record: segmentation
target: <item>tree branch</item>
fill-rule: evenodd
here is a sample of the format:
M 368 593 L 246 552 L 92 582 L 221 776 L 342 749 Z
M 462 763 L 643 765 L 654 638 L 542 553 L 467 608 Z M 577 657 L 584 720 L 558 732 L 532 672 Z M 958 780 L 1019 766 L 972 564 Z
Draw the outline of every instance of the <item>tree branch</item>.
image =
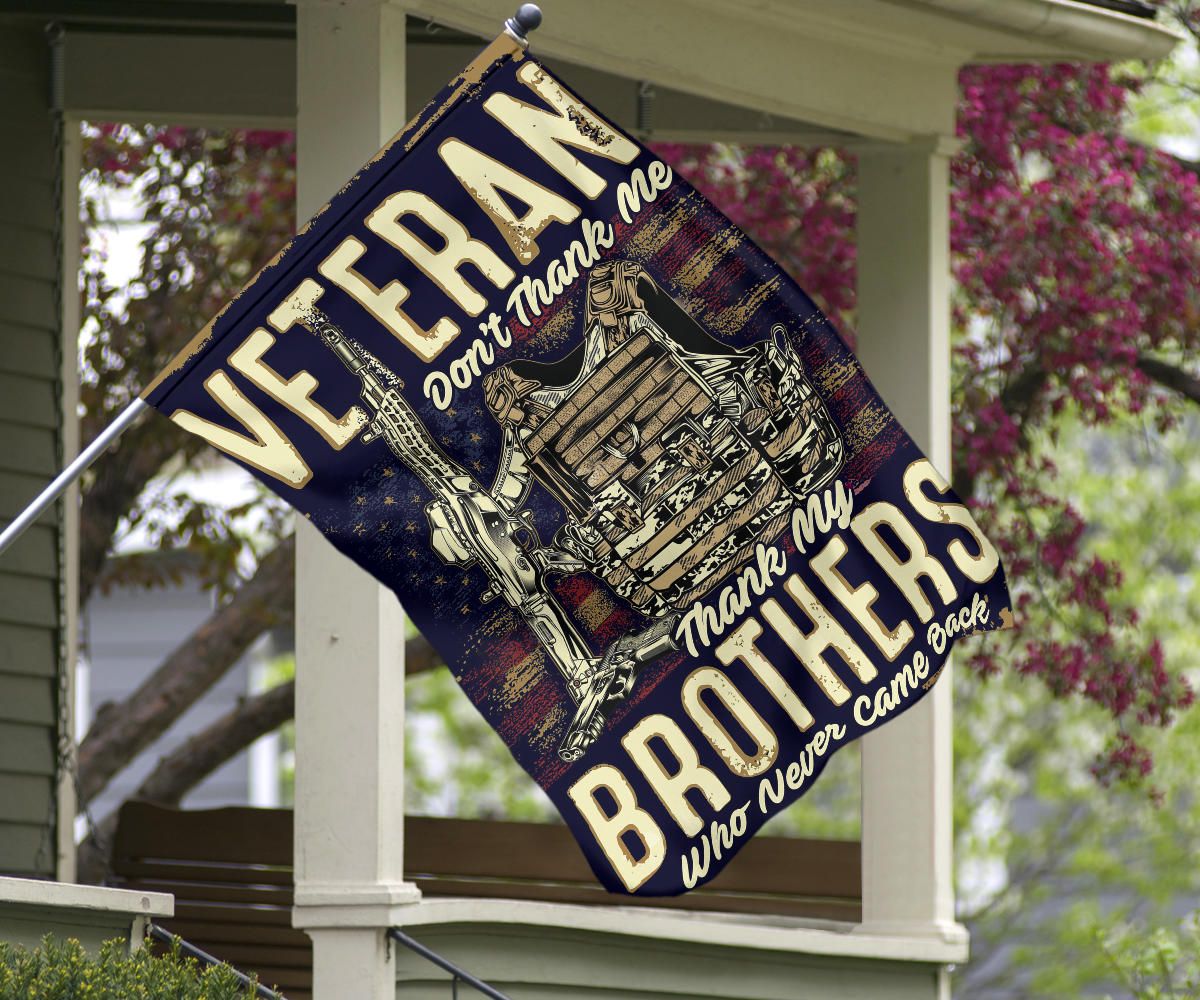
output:
M 1153 381 L 1195 403 L 1200 404 L 1200 377 L 1179 366 L 1145 353 L 1140 353 L 1135 362 L 1136 368 Z M 1022 425 L 1038 395 L 1046 383 L 1049 376 L 1041 366 L 1035 363 L 1018 374 L 1000 394 L 1000 401 L 1006 411 L 1016 416 Z M 975 487 L 975 478 L 962 470 L 956 470 L 953 481 L 955 492 L 965 500 L 973 494 Z
M 294 718 L 295 682 L 289 681 L 257 695 L 240 700 L 234 708 L 163 757 L 130 798 L 165 805 L 178 805 L 187 794 L 207 777 L 258 739 Z M 111 868 L 111 846 L 116 832 L 118 808 L 91 830 L 77 850 L 77 876 L 83 883 L 98 884 L 104 882 Z M 405 643 L 406 676 L 426 672 L 442 665 L 441 659 L 427 640 L 419 634 Z
M 160 667 L 120 704 L 103 704 L 79 749 L 79 776 L 78 793 L 81 804 L 90 803 L 129 762 L 163 733 L 206 691 L 228 671 L 265 630 L 293 621 L 294 540 L 290 536 L 263 559 L 253 577 L 241 586 L 230 599 L 170 654 Z M 406 675 L 427 672 L 442 664 L 442 659 L 423 636 L 417 635 L 405 643 Z M 235 747 L 225 760 L 241 747 Z M 201 771 L 197 780 L 209 772 Z
M 197 732 L 172 752 L 162 757 L 154 769 L 132 797 L 165 805 L 178 805 L 184 796 L 205 778 L 255 741 L 293 718 L 295 701 L 295 682 L 291 680 L 254 696 L 241 699 L 233 709 L 201 731 Z
M 418 634 L 405 642 L 405 677 L 429 671 L 443 664 L 442 658 L 423 635 Z
M 184 796 L 208 776 L 259 738 L 294 718 L 295 682 L 290 680 L 257 695 L 240 699 L 235 707 L 204 729 L 196 733 L 170 753 L 160 758 L 155 768 L 131 797 L 166 805 L 178 805 Z M 406 675 L 426 672 L 441 665 L 441 660 L 424 636 L 419 635 L 405 642 Z
M 200 450 L 204 443 L 201 439 L 185 432 L 166 421 L 152 418 L 126 431 L 118 445 L 93 467 L 82 501 L 79 547 L 79 605 L 86 604 L 106 564 L 114 534 L 121 517 L 130 511 L 147 484 L 174 455 L 181 453 L 189 457 Z
M 1034 402 L 1048 380 L 1048 373 L 1039 363 L 1033 362 L 1009 381 L 1000 394 L 999 401 L 1007 413 L 1015 415 L 1023 428 Z M 974 495 L 976 484 L 976 477 L 964 469 L 954 469 L 952 477 L 952 487 L 962 500 L 967 501 Z
M 294 538 L 289 537 L 262 559 L 253 577 L 241 586 L 234 595 L 180 645 L 137 689 L 119 704 L 108 703 L 101 707 L 79 750 L 78 794 L 81 805 L 91 802 L 125 765 L 169 728 L 195 700 L 223 676 L 265 630 L 289 622 L 293 617 Z
M 1200 405 L 1200 378 L 1177 366 L 1146 354 L 1139 354 L 1135 366 L 1150 379 Z
M 166 805 L 178 805 L 184 795 L 217 769 L 256 740 L 294 718 L 295 682 L 290 680 L 260 694 L 240 700 L 233 709 L 186 741 L 178 748 L 160 759 L 155 768 L 139 787 L 133 797 Z M 406 675 L 428 671 L 440 665 L 441 661 L 427 640 L 419 635 L 405 643 Z

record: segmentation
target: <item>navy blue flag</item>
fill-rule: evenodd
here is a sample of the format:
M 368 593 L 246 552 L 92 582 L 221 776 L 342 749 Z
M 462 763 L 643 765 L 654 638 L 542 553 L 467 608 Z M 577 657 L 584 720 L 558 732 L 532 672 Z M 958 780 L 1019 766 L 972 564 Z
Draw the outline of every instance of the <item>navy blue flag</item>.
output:
M 849 348 L 804 293 L 734 225 L 646 148 L 605 120 L 503 36 L 430 103 L 225 308 L 144 394 L 153 406 L 243 464 L 318 527 L 338 549 L 393 590 L 475 705 L 560 810 L 600 879 L 611 891 L 674 895 L 710 880 L 768 818 L 806 792 L 834 752 L 913 705 L 933 686 L 957 637 L 1011 625 L 1011 605 L 996 550 L 876 394 Z

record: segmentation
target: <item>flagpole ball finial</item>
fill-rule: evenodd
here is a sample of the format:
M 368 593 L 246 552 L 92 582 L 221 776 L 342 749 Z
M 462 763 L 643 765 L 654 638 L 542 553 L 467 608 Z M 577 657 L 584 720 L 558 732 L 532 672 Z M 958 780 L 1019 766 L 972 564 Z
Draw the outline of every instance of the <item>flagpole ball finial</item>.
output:
M 520 6 L 514 16 L 506 20 L 505 27 L 508 32 L 524 45 L 528 45 L 528 33 L 540 26 L 543 17 L 541 9 L 534 3 L 525 3 Z

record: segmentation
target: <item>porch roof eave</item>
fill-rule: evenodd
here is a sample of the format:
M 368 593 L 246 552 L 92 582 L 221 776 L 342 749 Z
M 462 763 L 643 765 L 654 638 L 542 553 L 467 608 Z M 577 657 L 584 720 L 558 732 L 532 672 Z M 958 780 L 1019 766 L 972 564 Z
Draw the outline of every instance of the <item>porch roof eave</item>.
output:
M 994 62 L 1059 59 L 1084 61 L 1151 60 L 1166 56 L 1184 37 L 1177 29 L 1157 19 L 1137 16 L 1084 0 L 1004 0 L 1003 4 L 988 0 L 888 0 L 898 6 L 931 11 L 966 26 L 974 26 L 980 33 L 980 47 L 974 54 L 973 61 Z

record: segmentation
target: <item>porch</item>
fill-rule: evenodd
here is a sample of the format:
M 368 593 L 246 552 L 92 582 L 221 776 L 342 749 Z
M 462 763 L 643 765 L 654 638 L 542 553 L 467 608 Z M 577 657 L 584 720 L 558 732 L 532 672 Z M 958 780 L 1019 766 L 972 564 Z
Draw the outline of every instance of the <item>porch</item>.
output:
M 301 523 L 298 527 L 296 813 L 225 818 L 228 841 L 187 813 L 131 815 L 123 851 L 125 885 L 175 892 L 177 932 L 243 967 L 246 944 L 313 952 L 310 981 L 298 957 L 254 966 L 269 983 L 275 970 L 300 971 L 288 996 L 363 997 L 446 995 L 446 977 L 389 945 L 386 929 L 397 925 L 515 997 L 948 997 L 950 966 L 967 958 L 966 932 L 955 922 L 952 872 L 951 685 L 943 682 L 917 707 L 862 743 L 862 844 L 756 839 L 712 888 L 680 900 L 635 907 L 600 891 L 564 829 L 405 817 L 403 617 L 396 601 Z M 858 354 L 886 401 L 938 467 L 949 465 L 948 167 L 955 147 L 956 71 L 967 62 L 1155 57 L 1169 51 L 1175 38 L 1150 19 L 1071 0 L 840 0 L 769 0 L 734 8 L 707 0 L 614 1 L 549 8 L 531 50 L 612 120 L 645 139 L 791 144 L 852 149 L 859 161 Z M 0 332 L 10 347 L 32 327 L 58 338 L 78 330 L 75 272 L 72 184 L 78 175 L 77 123 L 83 119 L 299 129 L 299 216 L 306 217 L 495 33 L 512 8 L 507 0 L 353 0 L 347 3 L 53 2 L 31 15 L 25 3 L 3 0 L 5 45 L 47 78 L 66 141 L 55 152 L 63 184 L 47 208 L 65 254 L 45 264 L 51 278 L 8 273 L 10 311 Z M 64 642 L 54 656 L 69 703 L 72 623 L 70 580 L 74 514 L 68 512 L 14 551 L 1 580 L 18 590 L 26 576 L 65 582 L 64 596 L 40 620 Z M 72 450 L 73 382 L 54 367 L 73 351 L 59 341 L 39 372 L 12 375 L 54 387 L 53 449 Z M 31 85 L 13 97 L 13 119 L 33 143 L 50 144 L 46 95 Z M 56 875 L 71 880 L 69 776 L 50 768 L 58 799 Z M 12 479 L 7 517 L 55 462 L 41 454 Z M 43 709 L 11 724 L 61 733 L 63 713 Z M 39 652 L 6 653 L 0 680 L 28 674 Z M 40 33 L 49 19 L 61 26 L 50 49 Z M 0 410 L 0 418 L 21 429 L 29 417 Z M 16 306 L 36 297 L 36 324 Z M 193 863 L 208 864 L 207 878 L 187 877 Z M 30 627 L 20 611 L 9 631 Z M 12 241 L 29 240 L 25 222 Z

